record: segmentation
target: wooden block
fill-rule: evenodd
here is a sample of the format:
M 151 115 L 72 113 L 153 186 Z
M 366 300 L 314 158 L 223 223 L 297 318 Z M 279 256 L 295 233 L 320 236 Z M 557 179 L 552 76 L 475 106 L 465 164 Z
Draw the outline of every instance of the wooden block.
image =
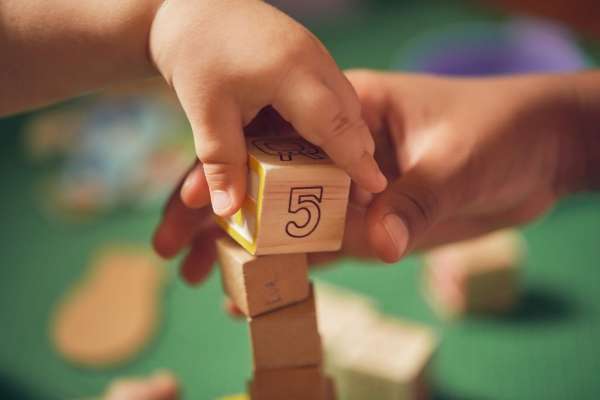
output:
M 340 249 L 344 230 L 350 183 L 350 179 L 343 170 L 334 165 L 322 150 L 297 136 L 247 138 L 249 174 L 246 199 L 241 210 L 229 219 L 217 218 L 217 222 L 233 238 L 249 252 L 256 255 L 287 253 L 299 253 L 333 251 Z
M 311 287 L 309 297 L 304 301 L 249 319 L 249 327 L 255 370 L 309 366 L 319 365 L 322 360 L 321 344 L 317 326 L 314 295 Z
M 328 373 L 335 374 L 336 364 L 336 358 L 345 352 L 347 347 L 352 347 L 356 339 L 372 328 L 379 319 L 376 301 L 366 296 L 358 294 L 349 290 L 319 282 L 315 284 L 318 327 L 322 340 L 325 358 L 325 369 Z
M 323 373 L 320 366 L 311 366 L 313 367 L 292 368 L 265 370 L 255 372 L 253 381 L 249 385 L 249 390 L 251 394 L 251 400 L 327 400 L 331 399 L 331 382 Z
M 223 287 L 225 292 L 246 316 L 252 317 L 306 299 L 309 294 L 308 267 L 306 254 L 293 254 L 254 256 L 247 252 L 230 238 L 225 237 L 217 241 L 217 250 Z
M 525 258 L 525 242 L 516 230 L 502 230 L 470 240 L 439 247 L 429 252 L 426 256 L 425 283 L 429 298 L 435 309 L 445 316 L 455 317 L 467 312 L 500 312 L 510 310 L 518 300 L 519 267 Z
M 347 400 L 406 400 L 422 398 L 426 381 L 426 372 L 438 344 L 437 336 L 428 328 L 422 325 L 402 321 L 382 318 L 377 325 L 353 345 L 339 361 L 337 386 L 340 398 Z

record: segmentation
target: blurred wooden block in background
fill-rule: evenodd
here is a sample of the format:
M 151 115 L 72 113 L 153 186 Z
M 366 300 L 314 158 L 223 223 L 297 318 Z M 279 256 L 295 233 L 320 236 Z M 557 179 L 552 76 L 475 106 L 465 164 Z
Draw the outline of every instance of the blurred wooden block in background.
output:
M 255 371 L 266 369 L 296 367 L 321 365 L 322 353 L 320 337 L 317 326 L 314 294 L 311 288 L 309 297 L 304 301 L 249 319 L 249 328 L 253 354 L 254 366 Z
M 341 246 L 344 231 L 350 184 L 350 179 L 346 173 L 335 165 L 322 150 L 297 136 L 282 136 L 280 137 L 259 137 L 247 138 L 247 147 L 249 156 L 248 165 L 247 195 L 241 210 L 230 218 L 217 218 L 217 223 L 235 240 L 251 254 L 263 255 L 268 254 L 317 252 L 338 250 Z
M 425 286 L 429 300 L 436 311 L 447 317 L 454 317 L 467 313 L 495 313 L 508 311 L 513 308 L 518 301 L 519 289 L 519 267 L 523 264 L 526 254 L 525 241 L 517 230 L 505 229 L 472 239 L 446 245 L 432 250 L 425 255 Z
M 249 384 L 249 390 L 251 394 L 251 400 L 331 400 L 331 396 L 333 388 L 332 383 L 323 373 L 320 366 L 313 366 L 311 367 L 289 368 L 255 371 L 254 378 Z
M 226 237 L 217 241 L 217 251 L 223 287 L 225 292 L 245 315 L 251 317 L 280 308 L 305 299 L 309 296 L 308 266 L 306 254 L 292 254 L 257 256 L 251 255 L 230 238 Z
M 340 398 L 346 400 L 404 400 L 423 399 L 427 398 L 427 371 L 438 344 L 438 339 L 431 329 L 423 325 L 387 318 L 383 318 L 363 335 L 357 337 L 353 345 L 348 347 L 337 361 L 336 382 Z

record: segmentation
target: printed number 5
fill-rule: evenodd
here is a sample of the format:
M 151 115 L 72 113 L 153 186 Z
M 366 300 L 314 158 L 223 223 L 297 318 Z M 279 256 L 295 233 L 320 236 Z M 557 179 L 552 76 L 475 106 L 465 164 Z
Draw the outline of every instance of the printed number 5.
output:
M 323 193 L 323 187 L 319 186 L 313 187 L 301 187 L 291 188 L 290 192 L 288 212 L 291 214 L 297 214 L 301 211 L 305 212 L 304 218 L 300 216 L 294 220 L 287 222 L 285 229 L 287 234 L 292 237 L 299 238 L 304 238 L 311 234 L 317 227 L 320 221 L 321 214 L 320 205 Z

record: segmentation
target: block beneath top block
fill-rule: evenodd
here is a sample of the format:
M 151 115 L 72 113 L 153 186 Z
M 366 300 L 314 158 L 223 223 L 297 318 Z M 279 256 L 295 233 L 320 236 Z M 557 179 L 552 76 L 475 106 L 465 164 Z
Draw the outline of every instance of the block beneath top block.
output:
M 339 250 L 342 242 L 350 184 L 350 179 L 344 171 L 333 164 L 322 150 L 297 136 L 283 136 L 277 137 L 247 138 L 248 162 L 249 175 L 246 198 L 240 211 L 230 218 L 225 219 L 217 217 L 217 222 L 233 238 L 249 252 L 253 254 L 302 253 Z
M 309 297 L 304 301 L 249 319 L 249 327 L 255 371 L 266 369 L 299 367 L 306 366 L 315 366 L 320 364 L 322 360 L 322 353 L 320 337 L 318 332 L 314 296 L 311 288 Z
M 217 251 L 223 287 L 225 292 L 245 315 L 252 317 L 306 299 L 309 295 L 308 267 L 306 254 L 291 254 L 256 256 L 251 255 L 230 238 L 226 237 L 217 241 Z
M 256 371 L 253 380 L 249 385 L 251 396 L 251 400 L 332 400 L 331 395 L 335 393 L 332 383 L 323 373 L 319 366 L 312 367 L 290 368 Z

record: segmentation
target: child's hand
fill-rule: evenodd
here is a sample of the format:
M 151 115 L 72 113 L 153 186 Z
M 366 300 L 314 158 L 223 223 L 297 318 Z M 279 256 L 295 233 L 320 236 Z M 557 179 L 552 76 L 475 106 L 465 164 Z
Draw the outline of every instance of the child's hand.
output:
M 586 154 L 578 134 L 581 124 L 574 88 L 565 76 L 538 76 L 486 79 L 452 79 L 355 71 L 347 74 L 362 101 L 363 115 L 375 137 L 376 157 L 390 181 L 388 188 L 369 203 L 370 194 L 361 194 L 362 206 L 356 202 L 350 210 L 344 246 L 346 254 L 367 256 L 374 255 L 386 262 L 395 262 L 411 250 L 463 239 L 506 226 L 528 222 L 548 210 L 560 196 L 574 188 L 577 176 L 581 175 Z
M 385 189 L 386 182 L 372 156 L 374 148 L 373 140 L 361 116 L 360 105 L 354 90 L 321 43 L 310 32 L 287 16 L 269 5 L 257 0 L 207 0 L 196 2 L 181 0 L 167 0 L 157 13 L 150 34 L 150 52 L 155 65 L 176 92 L 193 128 L 197 155 L 200 162 L 182 188 L 183 201 L 190 207 L 198 208 L 208 204 L 210 198 L 215 213 L 224 216 L 232 215 L 241 205 L 245 192 L 247 159 L 243 129 L 264 107 L 271 105 L 306 139 L 322 147 L 335 162 L 346 170 L 359 185 L 371 193 Z

